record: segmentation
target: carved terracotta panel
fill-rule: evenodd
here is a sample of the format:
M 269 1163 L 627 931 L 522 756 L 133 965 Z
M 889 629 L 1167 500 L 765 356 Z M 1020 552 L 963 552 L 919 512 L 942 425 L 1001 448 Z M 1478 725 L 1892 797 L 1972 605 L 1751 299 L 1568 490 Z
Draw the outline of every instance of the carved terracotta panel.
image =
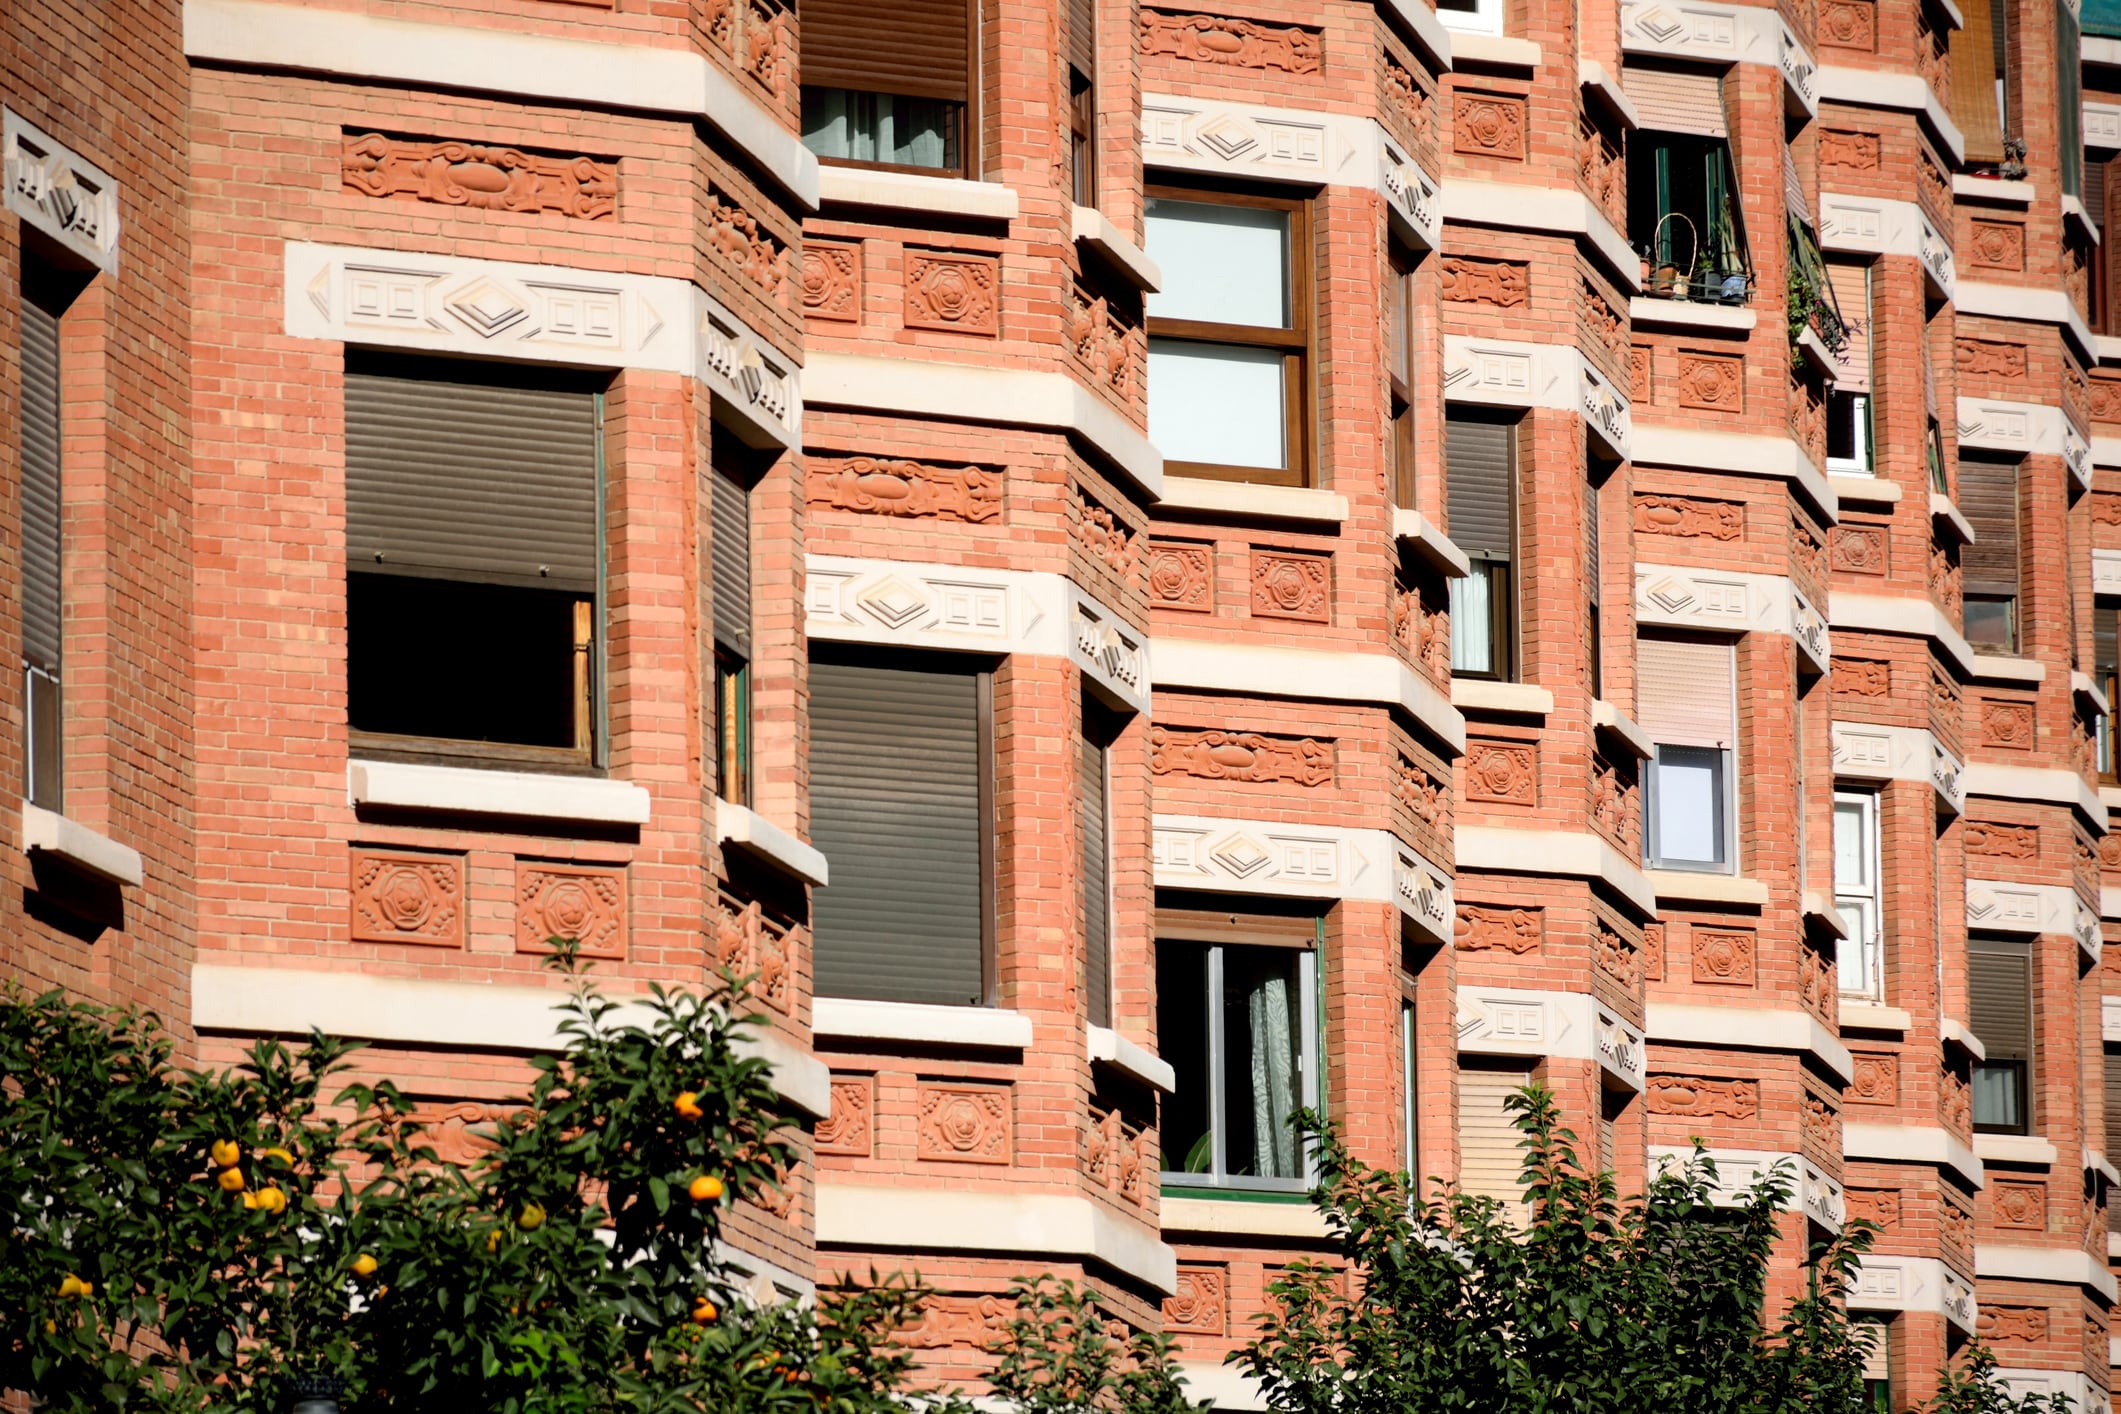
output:
M 1461 90 L 1456 93 L 1453 126 L 1454 148 L 1458 153 L 1522 160 L 1525 154 L 1526 105 L 1523 99 L 1494 94 Z
M 461 947 L 465 940 L 463 859 L 453 856 L 390 853 L 356 849 L 351 856 L 350 935 L 354 941 Z
M 1800 1119 L 1801 1133 L 1804 1144 L 1819 1152 L 1839 1155 L 1842 1147 L 1838 1112 L 1820 1097 L 1808 1093 L 1804 1096 Z
M 1852 1055 L 1852 1077 L 1845 1095 L 1851 1104 L 1896 1106 L 1899 1099 L 1899 1057 L 1890 1053 L 1859 1053 Z
M 908 249 L 906 255 L 904 323 L 907 327 L 984 335 L 999 334 L 998 303 L 999 261 L 993 257 Z
M 1971 220 L 1968 259 L 1970 264 L 1979 267 L 2015 271 L 2024 269 L 2025 227 L 2019 221 Z
M 519 952 L 543 952 L 554 937 L 572 940 L 582 957 L 624 958 L 627 938 L 626 881 L 624 868 L 517 862 L 516 935 Z
M 1254 782 L 1288 782 L 1309 788 L 1331 783 L 1334 767 L 1332 742 L 1304 738 L 1274 737 L 1251 732 L 1170 728 L 1159 725 L 1151 728 L 1151 773 L 1158 775 L 1184 775 L 1203 779 Z
M 1856 170 L 1872 170 L 1878 167 L 1880 156 L 1880 141 L 1877 135 L 1869 132 L 1823 129 L 1819 133 L 1817 155 L 1821 166 L 1833 166 Z
M 2028 350 L 2025 344 L 1962 337 L 1954 341 L 1955 367 L 1962 374 L 1989 376 L 2013 380 L 2023 378 L 2028 371 Z
M 1836 996 L 1835 965 L 1830 958 L 1809 946 L 1799 945 L 1799 1000 L 1804 1007 L 1828 1025 L 1834 1025 L 1834 1004 Z
M 704 243 L 738 274 L 757 287 L 770 300 L 784 304 L 791 281 L 790 259 L 787 245 L 727 194 L 708 188 L 705 194 L 702 210 Z
M 2087 391 L 2088 412 L 2091 419 L 2096 422 L 2121 423 L 2121 380 L 2095 377 L 2088 380 Z
M 1679 354 L 1678 390 L 1680 406 L 1693 409 L 1738 412 L 1744 407 L 1744 364 L 1741 358 L 1704 354 L 1683 350 Z
M 918 1087 L 917 1157 L 929 1161 L 1000 1165 L 1011 1163 L 1013 1148 L 1013 1111 L 1009 1087 L 962 1084 L 923 1084 Z
M 2039 830 L 2037 826 L 1983 821 L 1970 821 L 1963 828 L 1963 839 L 1966 852 L 1971 855 L 2018 860 L 2036 860 L 2039 856 Z
M 1645 923 L 1644 934 L 1643 966 L 1645 981 L 1663 981 L 1665 977 L 1665 963 L 1667 930 L 1664 922 Z
M 1822 46 L 1863 51 L 1875 51 L 1877 26 L 1874 0 L 1820 0 L 1816 33 Z
M 1980 1305 L 1977 1316 L 1977 1334 L 1983 1340 L 1990 1342 L 2022 1341 L 2038 1343 L 2047 1340 L 2049 1328 L 2048 1313 L 2044 1308 L 2032 1307 L 2002 1306 L 1985 1302 Z
M 1698 983 L 1751 986 L 1755 983 L 1755 934 L 1750 930 L 1696 926 L 1692 929 L 1691 952 L 1693 980 Z
M 1648 346 L 1636 345 L 1631 347 L 1629 357 L 1630 385 L 1630 400 L 1637 404 L 1647 404 L 1652 398 L 1652 349 Z
M 1388 51 L 1384 54 L 1383 83 L 1388 106 L 1406 123 L 1409 135 L 1418 138 L 1427 136 L 1429 126 L 1432 97 L 1410 70 Z
M 862 303 L 862 287 L 860 249 L 859 245 L 828 242 L 811 238 L 804 243 L 801 268 L 800 297 L 804 313 L 813 318 L 852 322 L 860 320 Z
M 1145 348 L 1141 327 L 1122 318 L 1105 295 L 1093 295 L 1079 285 L 1070 287 L 1068 302 L 1068 345 L 1076 361 L 1089 373 L 1094 383 L 1106 387 L 1123 402 L 1132 402 L 1138 389 L 1136 373 L 1142 358 L 1137 347 Z
M 1466 796 L 1470 800 L 1521 805 L 1537 804 L 1536 745 L 1530 742 L 1475 739 L 1469 741 L 1463 768 Z
M 1834 529 L 1832 540 L 1833 569 L 1845 572 L 1865 575 L 1882 576 L 1889 572 L 1890 564 L 1889 528 L 1884 525 L 1869 525 L 1846 523 Z
M 713 924 L 715 966 L 751 979 L 750 992 L 775 1010 L 787 1014 L 793 999 L 792 957 L 802 948 L 801 927 L 783 932 L 767 922 L 759 902 L 738 903 L 726 897 L 718 899 Z
M 365 196 L 522 213 L 554 212 L 587 221 L 616 219 L 617 165 L 587 157 L 526 152 L 519 149 L 461 142 L 403 139 L 372 132 L 342 136 L 342 181 L 345 189 Z
M 1127 1202 L 1146 1207 L 1150 1194 L 1149 1175 L 1155 1173 L 1160 1159 L 1153 1151 L 1153 1142 L 1141 1127 L 1129 1123 L 1120 1109 L 1099 1110 L 1093 1108 L 1084 1134 L 1083 1169 L 1090 1179 Z
M 1070 485 L 1069 522 L 1071 534 L 1087 553 L 1123 579 L 1132 578 L 1139 537 L 1134 530 L 1077 485 Z
M 1633 497 L 1634 528 L 1640 534 L 1733 541 L 1743 538 L 1745 529 L 1744 506 L 1740 503 L 1702 498 L 1652 493 L 1638 493 Z
M 1152 540 L 1149 545 L 1147 584 L 1150 601 L 1157 607 L 1205 612 L 1213 611 L 1213 546 L 1200 543 Z
M 1692 1118 L 1722 1117 L 1743 1120 L 1755 1119 L 1759 1110 L 1759 1086 L 1757 1081 L 1746 1079 L 1716 1079 L 1679 1075 L 1653 1075 L 1646 1081 L 1645 1098 L 1649 1111 L 1654 1114 Z
M 2092 514 L 2095 524 L 2121 525 L 2121 495 L 2109 493 L 2097 493 L 2092 498 Z
M 931 1295 L 924 1299 L 916 1315 L 893 1332 L 893 1342 L 916 1349 L 963 1349 L 983 1352 L 1005 1332 L 1016 1308 L 1012 1302 L 997 1295 L 963 1296 Z
M 1165 1331 L 1222 1338 L 1227 1332 L 1228 1274 L 1226 1268 L 1218 1266 L 1180 1266 L 1177 1271 L 1175 1291 L 1161 1303 Z
M 1631 988 L 1637 983 L 1641 952 L 1633 940 L 1601 917 L 1595 921 L 1592 943 L 1595 961 L 1601 971 L 1626 987 Z
M 869 1158 L 874 1152 L 875 1077 L 866 1075 L 835 1075 L 831 1081 L 831 1114 L 815 1126 L 815 1147 L 818 1154 Z
M 812 507 L 902 518 L 924 518 L 971 523 L 989 523 L 1002 515 L 1005 477 L 1001 470 L 971 466 L 939 466 L 906 459 L 813 457 L 806 460 L 805 499 Z
M 1634 852 L 1640 846 L 1641 804 L 1638 777 L 1632 765 L 1625 769 L 1599 755 L 1593 755 L 1589 805 L 1589 817 L 1593 825 L 1625 851 Z
M 1507 908 L 1458 904 L 1453 943 L 1459 951 L 1499 950 L 1520 955 L 1539 949 L 1543 938 L 1543 911 L 1539 909 Z
M 1940 1092 L 1939 1113 L 1949 1130 L 1963 1138 L 1971 1135 L 1971 1091 L 1969 1078 L 1961 1071 L 1949 1065 L 1940 1069 Z
M 1447 816 L 1449 804 L 1449 785 L 1432 776 L 1420 765 L 1402 754 L 1398 758 L 1392 785 L 1395 796 L 1411 810 L 1418 820 L 1432 826 L 1439 825 Z
M 1899 1191 L 1888 1189 L 1862 1189 L 1850 1188 L 1845 1191 L 1846 1217 L 1852 1221 L 1866 1221 L 1889 1234 L 1901 1221 L 1902 1201 Z
M 1529 300 L 1529 266 L 1525 262 L 1447 255 L 1441 259 L 1439 266 L 1442 296 L 1447 301 L 1503 308 L 1524 306 Z
M 1872 698 L 1889 696 L 1891 691 L 1891 664 L 1887 661 L 1840 657 L 1838 653 L 1831 661 L 1830 691 L 1835 694 Z
M 1258 24 L 1248 20 L 1199 14 L 1177 14 L 1145 9 L 1141 11 L 1141 51 L 1144 56 L 1167 55 L 1190 61 L 1251 70 L 1273 69 L 1294 74 L 1315 74 L 1321 67 L 1322 47 L 1319 34 L 1315 30 Z
M 2031 749 L 2034 744 L 2035 731 L 2034 706 L 2030 701 L 1983 699 L 1979 705 L 1983 736 L 1986 744 L 2011 749 Z
M 414 1142 L 432 1149 L 437 1162 L 456 1167 L 464 1167 L 482 1160 L 498 1147 L 497 1127 L 509 1123 L 511 1111 L 505 1107 L 475 1102 L 463 1102 L 444 1105 L 421 1105 L 412 1109 L 408 1117 L 422 1132 Z
M 1582 327 L 1600 345 L 1617 359 L 1625 357 L 1629 349 L 1625 322 L 1605 295 L 1586 277 L 1582 282 L 1579 293 L 1579 320 Z
M 1330 620 L 1330 557 L 1254 549 L 1251 564 L 1251 611 L 1256 616 L 1277 617 L 1324 623 Z
M 1992 1178 L 1990 1182 L 1996 1223 L 2000 1227 L 2021 1230 L 2037 1231 L 2046 1229 L 2047 1201 L 2045 1185 L 2039 1183 L 2006 1181 Z

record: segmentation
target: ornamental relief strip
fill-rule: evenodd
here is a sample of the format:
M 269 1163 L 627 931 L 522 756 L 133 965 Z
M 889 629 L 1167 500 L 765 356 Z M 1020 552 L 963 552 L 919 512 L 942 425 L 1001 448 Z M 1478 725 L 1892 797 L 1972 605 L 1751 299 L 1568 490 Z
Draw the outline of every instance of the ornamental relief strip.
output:
M 1158 813 L 1153 821 L 1154 880 L 1158 888 L 1200 889 L 1275 897 L 1391 902 L 1436 944 L 1451 945 L 1455 910 L 1450 872 L 1429 861 L 1388 831 L 1345 827 L 1302 827 L 1247 820 Z
M 107 174 L 11 110 L 0 111 L 0 171 L 4 171 L 6 209 L 109 274 L 117 269 L 120 231 L 119 185 Z

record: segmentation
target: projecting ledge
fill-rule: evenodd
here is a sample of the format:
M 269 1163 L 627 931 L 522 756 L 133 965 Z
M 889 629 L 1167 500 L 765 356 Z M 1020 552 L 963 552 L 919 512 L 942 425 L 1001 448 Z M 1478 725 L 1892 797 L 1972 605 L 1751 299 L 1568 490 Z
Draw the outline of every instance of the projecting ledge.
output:
M 1176 1286 L 1176 1252 L 1158 1239 L 1145 1212 L 1140 1222 L 1130 1221 L 1086 1197 L 1070 1194 L 979 1189 L 926 1189 L 859 1185 L 826 1180 L 815 1183 L 816 1239 L 821 1246 L 862 1249 L 896 1248 L 927 1252 L 991 1252 L 1089 1257 L 1168 1295 Z
M 1690 1005 L 1651 1001 L 1646 1008 L 1646 1032 L 1650 1042 L 1791 1052 L 1807 1055 L 1845 1084 L 1852 1077 L 1852 1060 L 1846 1047 L 1809 1012 L 1759 1009 L 1738 1012 L 1725 1007 Z
M 51 857 L 75 868 L 119 884 L 140 885 L 145 877 L 140 853 L 67 817 L 23 801 L 22 806 L 21 837 L 24 852 Z

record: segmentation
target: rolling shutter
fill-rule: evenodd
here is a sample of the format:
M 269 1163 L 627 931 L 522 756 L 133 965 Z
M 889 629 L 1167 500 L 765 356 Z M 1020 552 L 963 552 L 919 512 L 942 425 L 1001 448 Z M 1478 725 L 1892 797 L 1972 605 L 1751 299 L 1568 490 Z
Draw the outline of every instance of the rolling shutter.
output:
M 1644 130 L 1689 133 L 1718 138 L 1728 138 L 1728 128 L 1720 90 L 1720 77 L 1714 73 L 1645 66 L 1631 63 L 1623 66 L 1622 87 L 1638 111 Z
M 1523 1215 L 1520 1175 L 1524 1158 L 1520 1145 L 1521 1137 L 1506 1106 L 1507 1097 L 1528 1083 L 1529 1073 L 1524 1067 L 1479 1068 L 1476 1060 L 1462 1059 L 1458 1082 L 1459 1187 L 1466 1194 L 1492 1196 L 1512 1206 L 1520 1220 Z
M 2018 462 L 1961 455 L 1957 505 L 1977 535 L 1975 542 L 1961 550 L 1964 588 L 1971 592 L 2016 595 L 2020 582 L 2017 481 Z
M 1968 941 L 1970 1026 L 1982 1042 L 1989 1060 L 2030 1060 L 2032 1053 L 2031 980 L 2031 951 L 2026 943 L 1974 937 Z
M 813 661 L 810 670 L 812 840 L 832 863 L 832 884 L 814 895 L 816 991 L 819 996 L 963 1005 L 983 1002 L 985 820 L 981 777 L 982 684 L 977 673 Z
M 2104 1055 L 2104 1154 L 2111 1163 L 2117 1154 L 2121 1154 L 2121 1053 L 2106 1051 Z M 2114 1214 L 2121 1204 L 2109 1202 L 2110 1223 L 2115 1221 Z
M 1735 736 L 1734 652 L 1731 644 L 1645 637 L 1637 641 L 1638 722 L 1655 744 L 1731 749 Z
M 712 526 L 711 554 L 714 636 L 717 644 L 748 660 L 751 654 L 752 591 L 749 490 L 716 460 L 710 473 Z M 715 439 L 718 444 L 723 438 L 717 429 Z
M 1601 522 L 1599 489 L 1595 482 L 1586 480 L 1585 487 L 1586 569 L 1588 601 L 1594 608 L 1601 603 Z
M 481 379 L 482 370 L 439 364 L 440 377 L 348 370 L 345 386 L 347 538 L 349 570 L 594 592 L 598 577 L 598 409 L 594 393 Z
M 21 302 L 22 376 L 21 446 L 23 651 L 30 664 L 53 672 L 59 668 L 61 651 L 61 452 L 62 418 L 59 319 L 27 292 Z
M 1086 79 L 1094 79 L 1096 71 L 1095 58 L 1095 22 L 1096 0 L 1068 0 L 1067 9 L 1069 61 L 1074 70 Z
M 1319 918 L 1314 912 L 1303 911 L 1281 914 L 1224 912 L 1219 910 L 1158 907 L 1155 916 L 1155 936 L 1161 941 L 1181 941 L 1206 944 L 1311 948 L 1318 943 Z M 1255 898 L 1247 902 L 1256 905 L 1272 902 Z
M 1869 393 L 1871 386 L 1870 265 L 1841 262 L 1829 262 L 1828 273 L 1835 299 L 1849 337 L 1848 347 L 1836 360 L 1835 391 Z
M 2113 600 L 2101 599 L 2095 603 L 2094 618 L 2094 660 L 2097 670 L 2102 676 L 2121 668 L 2121 614 Z
M 896 0 L 886 7 L 869 0 L 803 0 L 801 7 L 801 80 L 806 87 L 838 88 L 964 102 L 968 100 L 971 45 L 968 0 Z
M 1079 736 L 1081 778 L 1078 789 L 1078 824 L 1081 853 L 1081 903 L 1085 957 L 1087 1010 L 1091 1025 L 1111 1026 L 1111 923 L 1108 779 L 1106 752 L 1087 728 Z
M 1992 5 L 2001 0 L 1963 0 L 1961 9 L 1965 24 L 1950 35 L 1949 56 L 1951 75 L 1951 115 L 1964 137 L 1968 162 L 2000 162 L 2003 157 L 2001 126 L 1997 107 L 1998 49 Z
M 1453 412 L 1446 419 L 1446 465 L 1449 535 L 1460 548 L 1477 558 L 1509 560 L 1513 545 L 1512 491 L 1516 423 L 1478 420 Z
M 1799 220 L 1808 227 L 1816 227 L 1802 179 L 1793 151 L 1785 145 L 1782 156 L 1786 210 L 1789 215 Z

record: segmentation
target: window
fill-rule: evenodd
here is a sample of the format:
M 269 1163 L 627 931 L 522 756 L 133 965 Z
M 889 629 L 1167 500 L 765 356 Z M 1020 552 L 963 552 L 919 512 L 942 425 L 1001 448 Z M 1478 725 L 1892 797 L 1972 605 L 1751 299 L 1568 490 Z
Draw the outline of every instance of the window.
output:
M 2111 1163 L 2114 1155 L 2121 1154 L 2121 1052 L 2109 1050 L 2103 1053 L 2104 1107 L 2104 1154 Z M 2109 1231 L 2121 1231 L 2121 1204 L 2110 1199 L 2107 1205 Z
M 2017 461 L 1984 458 L 1961 452 L 1958 506 L 1976 534 L 1975 542 L 1961 549 L 1965 638 L 1976 650 L 1996 654 L 2016 654 L 2018 647 L 2018 607 L 2020 576 Z
M 1889 1317 L 1863 1316 L 1852 1318 L 1853 1333 L 1862 1344 L 1862 1371 L 1865 1389 L 1862 1408 L 1872 1414 L 1892 1414 L 1890 1341 L 1891 1329 Z
M 1526 1215 L 1521 1177 L 1524 1157 L 1520 1144 L 1523 1137 L 1508 1106 L 1509 1097 L 1531 1082 L 1531 1069 L 1525 1062 L 1475 1056 L 1460 1057 L 1457 1090 L 1460 1190 L 1469 1195 L 1492 1197 L 1503 1203 L 1507 1213 L 1521 1221 Z
M 1110 746 L 1119 724 L 1086 693 L 1082 697 L 1079 736 L 1078 824 L 1080 897 L 1079 906 L 1085 957 L 1085 988 L 1089 1024 L 1111 1027 L 1113 982 L 1111 948 L 1112 916 L 1110 818 Z
M 1972 1029 L 1982 1042 L 1987 1058 L 1972 1065 L 1972 1121 L 1977 1132 L 2026 1134 L 2031 1132 L 2029 1069 L 2033 1049 L 2031 949 L 2024 941 L 1975 937 L 1969 939 L 1969 993 Z
M 1837 971 L 1842 995 L 1878 1001 L 1884 1000 L 1882 906 L 1879 796 L 1872 792 L 1836 791 L 1834 803 L 1834 887 L 1836 908 L 1848 934 L 1840 946 Z
M 991 674 L 961 661 L 897 651 L 888 654 L 815 654 L 809 671 L 812 840 L 832 862 L 832 887 L 813 896 L 815 986 L 819 996 L 954 1005 L 983 1005 L 991 994 L 992 837 Z
M 1735 653 L 1730 643 L 1646 637 L 1637 644 L 1638 720 L 1656 747 L 1647 775 L 1645 858 L 1650 867 L 1730 873 L 1736 866 L 1731 846 L 1732 772 L 1735 737 Z
M 26 712 L 24 796 L 34 805 L 57 812 L 63 808 L 61 457 L 63 436 L 61 314 L 65 302 L 56 277 L 25 254 L 22 265 L 20 347 L 22 384 L 20 425 L 22 558 L 22 635 Z
M 1071 146 L 1070 162 L 1074 204 L 1093 207 L 1097 201 L 1096 98 L 1096 43 L 1095 22 L 1096 0 L 1068 0 L 1067 8 Z
M 1403 1000 L 1401 1006 L 1401 1053 L 1403 1169 L 1410 1179 L 1410 1194 L 1420 1194 L 1419 1123 L 1419 1097 L 1417 1087 L 1416 1009 L 1412 1001 Z
M 1514 673 L 1516 603 L 1513 577 L 1517 424 L 1468 408 L 1450 408 L 1446 415 L 1445 448 L 1448 535 L 1471 560 L 1470 574 L 1450 581 L 1452 670 L 1455 674 L 1508 680 Z
M 601 395 L 577 376 L 509 366 L 350 355 L 345 378 L 349 722 L 358 755 L 441 758 L 556 769 L 588 769 L 599 751 L 602 534 Z
M 1308 1183 L 1308 1154 L 1291 1122 L 1296 1109 L 1317 1103 L 1316 917 L 1158 910 L 1158 1047 L 1176 1071 L 1177 1087 L 1164 1106 L 1166 1185 L 1302 1191 Z
M 802 126 L 804 143 L 823 160 L 971 176 L 973 71 L 972 12 L 965 0 L 897 0 L 890 6 L 871 5 L 863 0 L 805 0 L 802 9 Z
M 747 807 L 751 802 L 751 745 L 752 573 L 750 543 L 750 456 L 732 436 L 716 425 L 711 434 L 711 564 L 714 605 L 716 748 L 717 793 L 720 798 Z
M 2009 132 L 2007 78 L 2008 0 L 1968 0 L 1961 8 L 1965 24 L 1950 35 L 1949 47 L 1951 115 L 1964 137 L 1967 162 L 1994 167 L 2006 161 L 2004 135 Z
M 1849 343 L 1837 357 L 1833 385 L 1828 396 L 1827 461 L 1830 472 L 1867 475 L 1874 474 L 1871 392 L 1871 333 L 1870 266 L 1834 261 L 1826 269 Z
M 2076 12 L 2069 0 L 2056 0 L 2054 8 L 2059 83 L 2057 89 L 2057 137 L 2060 187 L 2064 195 L 2082 198 L 2085 193 L 2084 168 L 2081 30 Z
M 1416 506 L 1417 479 L 1413 389 L 1414 300 L 1412 267 L 1407 257 L 1395 247 L 1389 261 L 1386 286 L 1386 334 L 1388 345 L 1388 395 L 1391 423 L 1389 448 L 1396 506 L 1411 508 Z
M 1646 295 L 1740 306 L 1750 299 L 1753 276 L 1733 170 L 1719 76 L 1715 74 L 1629 62 L 1624 73 L 1624 88 L 1643 115 L 1644 126 L 1628 144 L 1629 241 L 1646 262 Z
M 2094 602 L 2094 679 L 2109 703 L 2121 706 L 2121 630 L 2121 610 L 2116 600 L 2102 597 Z M 2102 781 L 2113 782 L 2121 778 L 2121 771 L 2117 771 L 2116 746 L 2111 714 L 2097 716 L 2094 741 L 2097 773 Z
M 1931 489 L 1941 495 L 1950 495 L 1949 491 L 1941 428 L 1937 418 L 1932 414 L 1927 420 L 1925 443 L 1925 460 L 1928 470 Z
M 1163 288 L 1148 297 L 1149 433 L 1174 473 L 1286 485 L 1306 484 L 1308 460 L 1306 365 L 1308 336 L 1307 225 L 1305 206 L 1296 200 L 1150 188 L 1145 224 L 1147 250 L 1165 272 Z
M 1587 616 L 1588 660 L 1591 693 L 1594 698 L 1603 696 L 1602 667 L 1602 568 L 1601 549 L 1602 527 L 1600 483 L 1611 475 L 1615 465 L 1599 460 L 1589 446 L 1586 435 L 1585 530 L 1585 563 L 1584 570 Z
M 1502 0 L 1440 0 L 1435 7 L 1437 17 L 1446 28 L 1467 33 L 1500 35 L 1503 31 L 1503 11 Z

